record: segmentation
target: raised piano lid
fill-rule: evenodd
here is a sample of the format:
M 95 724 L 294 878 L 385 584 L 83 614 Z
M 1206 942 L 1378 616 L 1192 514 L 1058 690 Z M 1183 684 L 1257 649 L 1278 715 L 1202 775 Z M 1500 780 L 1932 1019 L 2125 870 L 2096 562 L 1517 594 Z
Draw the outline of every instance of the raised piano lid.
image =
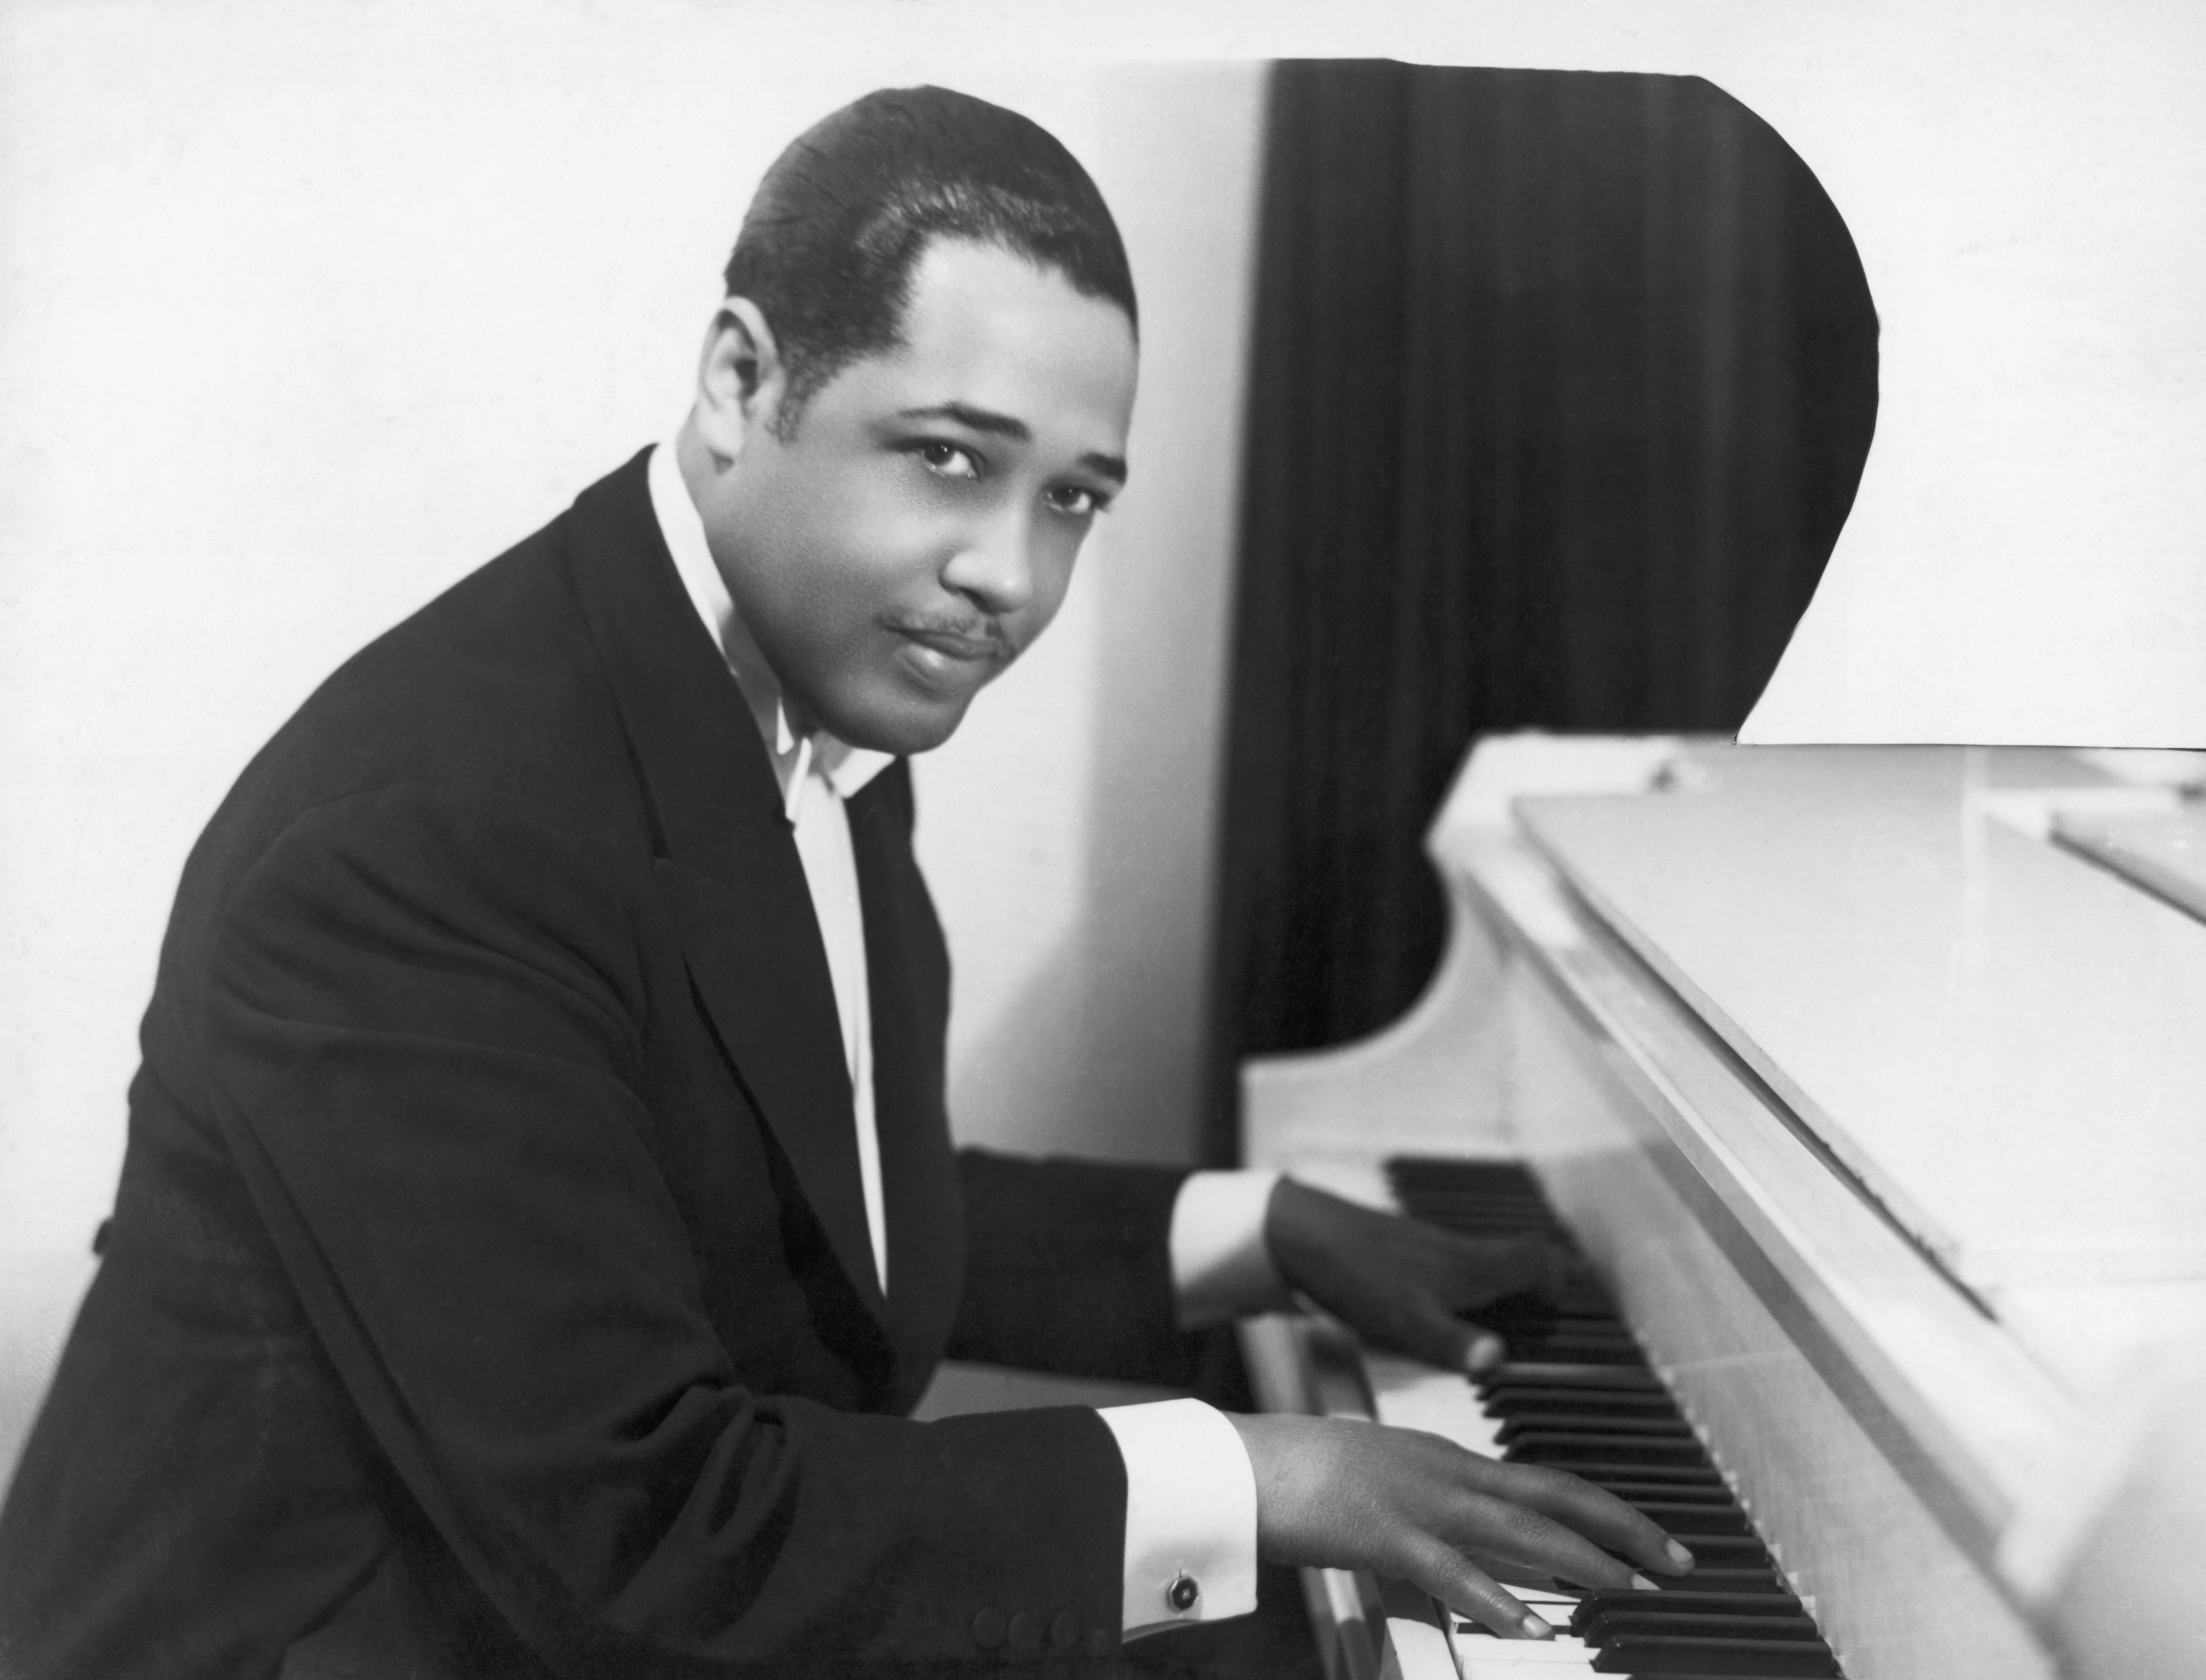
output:
M 1981 1296 L 2129 1282 L 2206 1280 L 2206 925 L 2087 861 L 2018 831 L 1993 814 L 2001 789 L 2089 786 L 2106 778 L 2070 754 L 1949 748 L 1743 748 L 1693 745 L 1665 794 L 1527 798 L 1517 805 L 1521 828 L 1600 917 L 1708 1022 L 1815 1137 L 1943 1267 Z

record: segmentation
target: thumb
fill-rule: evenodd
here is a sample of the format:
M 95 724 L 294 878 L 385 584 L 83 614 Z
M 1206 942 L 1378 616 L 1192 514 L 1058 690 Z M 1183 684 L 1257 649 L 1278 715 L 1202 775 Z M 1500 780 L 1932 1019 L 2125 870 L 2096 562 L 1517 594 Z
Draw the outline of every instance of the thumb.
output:
M 1417 1290 L 1405 1295 L 1388 1315 L 1390 1331 L 1398 1350 L 1439 1366 L 1475 1375 L 1483 1374 L 1502 1361 L 1507 1350 L 1501 1337 L 1490 1330 L 1456 1316 L 1430 1294 Z

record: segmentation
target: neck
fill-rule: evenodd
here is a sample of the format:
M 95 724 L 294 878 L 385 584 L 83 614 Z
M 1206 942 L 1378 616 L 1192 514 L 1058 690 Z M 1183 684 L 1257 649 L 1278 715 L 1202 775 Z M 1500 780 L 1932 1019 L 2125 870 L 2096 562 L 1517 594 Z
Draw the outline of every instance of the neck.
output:
M 717 453 L 703 436 L 694 408 L 672 440 L 674 457 L 685 490 L 704 529 L 707 550 L 736 610 L 736 624 L 732 634 L 743 639 L 751 652 L 749 657 L 771 673 L 789 729 L 798 736 L 811 735 L 821 724 L 790 689 L 765 649 L 759 645 L 742 610 L 742 593 L 732 556 L 717 537 L 710 511 L 725 493 L 721 480 L 731 464 L 728 458 Z

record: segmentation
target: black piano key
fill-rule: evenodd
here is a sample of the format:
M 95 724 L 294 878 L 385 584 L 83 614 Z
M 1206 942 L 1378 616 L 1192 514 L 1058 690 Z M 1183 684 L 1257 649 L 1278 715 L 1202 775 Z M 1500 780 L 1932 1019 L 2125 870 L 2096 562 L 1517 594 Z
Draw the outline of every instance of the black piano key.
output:
M 1623 1463 L 1582 1459 L 1550 1458 L 1539 1461 L 1547 1468 L 1564 1470 L 1605 1488 L 1610 1482 L 1628 1482 L 1636 1484 L 1666 1483 L 1679 1486 L 1716 1490 L 1730 1494 L 1720 1472 L 1711 1465 L 1690 1466 Z
M 1505 1343 L 1509 1343 L 1509 1354 L 1501 1365 L 1592 1365 L 1644 1372 L 1649 1360 L 1634 1340 L 1598 1340 L 1591 1336 L 1519 1336 L 1513 1341 L 1505 1336 Z
M 1559 1305 L 1544 1308 L 1537 1302 L 1520 1308 L 1511 1307 L 1507 1313 L 1480 1308 L 1471 1315 L 1489 1325 L 1516 1314 L 1546 1335 L 1577 1335 L 1615 1339 L 1631 1339 L 1629 1329 L 1616 1319 L 1592 1312 L 1564 1310 Z
M 1509 1355 L 1525 1362 L 1549 1362 L 1553 1365 L 1577 1365 L 1577 1349 L 1589 1349 L 1597 1365 L 1613 1365 L 1621 1353 L 1642 1361 L 1647 1355 L 1631 1332 L 1614 1329 L 1577 1311 L 1571 1314 L 1539 1314 L 1535 1312 L 1474 1312 L 1469 1319 L 1509 1342 Z
M 1652 1370 L 1643 1362 L 1636 1365 L 1589 1362 L 1561 1362 L 1524 1361 L 1508 1358 L 1481 1379 L 1482 1386 L 1497 1391 L 1535 1387 L 1565 1387 L 1611 1389 L 1666 1396 L 1666 1391 Z
M 1834 1657 L 1827 1647 L 1780 1640 L 1707 1641 L 1659 1635 L 1644 1635 L 1615 1641 L 1597 1651 L 1591 1665 L 1595 1673 L 1616 1673 L 1640 1677 L 1668 1676 L 1748 1676 L 1761 1680 L 1792 1680 L 1795 1676 L 1814 1680 L 1841 1675 Z
M 1634 1507 L 1659 1504 L 1736 1511 L 1736 1498 L 1720 1479 L 1713 1485 L 1637 1480 L 1626 1474 L 1598 1479 L 1594 1484 Z
M 1505 1457 L 1511 1462 L 1541 1463 L 1559 1460 L 1651 1467 L 1712 1468 L 1700 1443 L 1690 1437 L 1682 1440 L 1623 1433 L 1579 1433 L 1559 1430 L 1539 1430 L 1523 1433 L 1510 1441 Z
M 1531 1296 L 1503 1296 L 1474 1310 L 1474 1315 L 1504 1317 L 1515 1314 L 1558 1330 L 1613 1336 L 1631 1334 L 1629 1326 L 1605 1298 L 1574 1295 L 1551 1298 Z
M 1607 1439 L 1627 1436 L 1641 1439 L 1697 1441 L 1691 1427 L 1683 1420 L 1653 1417 L 1606 1416 L 1589 1417 L 1562 1414 L 1543 1413 L 1507 1419 L 1495 1433 L 1499 1443 L 1505 1445 L 1529 1433 L 1553 1436 L 1573 1435 Z
M 1699 1565 L 1708 1568 L 1740 1568 L 1774 1569 L 1774 1560 L 1758 1535 L 1749 1534 L 1743 1536 L 1702 1535 L 1683 1540 Z
M 1788 1593 L 1741 1591 L 1710 1591 L 1684 1584 L 1654 1591 L 1594 1591 L 1584 1595 L 1575 1606 L 1569 1625 L 1571 1633 L 1583 1636 L 1583 1629 L 1599 1617 L 1618 1615 L 1720 1615 L 1729 1617 L 1782 1618 L 1803 1614 L 1799 1601 Z
M 1734 1505 L 1698 1504 L 1667 1500 L 1629 1500 L 1639 1512 L 1691 1547 L 1696 1544 L 1696 1536 L 1751 1536 L 1754 1532 L 1744 1513 Z
M 1545 1313 L 1535 1313 L 1528 1308 L 1524 1314 L 1528 1320 L 1537 1319 L 1542 1333 L 1553 1337 L 1575 1337 L 1595 1340 L 1628 1343 L 1636 1348 L 1637 1344 L 1627 1325 L 1611 1314 L 1583 1311 L 1565 1312 L 1558 1308 Z
M 1422 1220 L 1452 1229 L 1478 1230 L 1499 1223 L 1561 1230 L 1560 1222 L 1543 1203 L 1518 1194 L 1496 1192 L 1437 1197 L 1418 1197 L 1418 1206 L 1404 1209 Z
M 1694 1586 L 1705 1591 L 1779 1596 L 1797 1605 L 1798 1601 L 1790 1587 L 1772 1566 L 1753 1567 L 1727 1567 L 1697 1565 L 1688 1576 L 1672 1579 L 1674 1586 Z
M 1656 1635 L 1714 1641 L 1743 1639 L 1780 1640 L 1798 1643 L 1822 1643 L 1813 1621 L 1802 1611 L 1786 1614 L 1772 1614 L 1608 1612 L 1587 1618 L 1581 1627 L 1574 1617 L 1571 1631 L 1589 1644 L 1602 1646 L 1621 1638 Z
M 1465 1204 L 1426 1210 L 1412 1215 L 1422 1222 L 1476 1238 L 1531 1236 L 1543 1239 L 1569 1254 L 1576 1254 L 1569 1232 L 1551 1216 L 1535 1209 L 1522 1209 L 1501 1204 Z
M 1535 1183 L 1521 1161 L 1512 1158 L 1483 1158 L 1405 1155 L 1393 1158 L 1385 1164 L 1389 1175 L 1399 1183 L 1420 1183 L 1443 1189 L 1496 1183 L 1507 1186 Z
M 1529 1415 L 1563 1416 L 1641 1416 L 1677 1419 L 1683 1417 L 1668 1396 L 1619 1391 L 1559 1388 L 1541 1389 L 1518 1388 L 1495 1391 L 1485 1398 L 1484 1411 L 1488 1415 L 1504 1418 Z
M 1407 1155 L 1391 1158 L 1383 1165 L 1398 1194 L 1410 1187 L 1428 1186 L 1440 1191 L 1489 1183 L 1507 1186 L 1535 1186 L 1535 1182 L 1521 1162 L 1512 1159 L 1455 1158 Z

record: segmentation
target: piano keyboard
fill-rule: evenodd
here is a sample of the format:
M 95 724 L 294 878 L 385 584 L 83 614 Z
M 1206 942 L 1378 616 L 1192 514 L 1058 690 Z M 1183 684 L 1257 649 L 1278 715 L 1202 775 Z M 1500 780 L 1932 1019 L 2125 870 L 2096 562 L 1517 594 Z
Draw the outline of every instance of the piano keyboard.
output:
M 1485 1378 L 1472 1380 L 1414 1361 L 1366 1354 L 1365 1373 L 1380 1421 L 1437 1433 L 1487 1457 L 1569 1469 L 1641 1510 L 1695 1552 L 1696 1570 L 1652 1591 L 1594 1592 L 1511 1586 L 1517 1595 L 1560 1629 L 1553 1641 L 1504 1641 L 1434 1606 L 1430 1618 L 1393 1614 L 1391 1626 L 1404 1680 L 1444 1676 L 1442 1652 L 1464 1680 L 1595 1674 L 1649 1677 L 1836 1677 L 1843 1673 L 1833 1654 L 1601 1287 L 1587 1275 L 1554 1302 L 1499 1302 L 1477 1317 L 1508 1340 L 1509 1360 Z M 1386 1164 L 1390 1187 L 1404 1212 L 1444 1226 L 1484 1234 L 1537 1233 L 1573 1246 L 1530 1175 L 1516 1164 L 1403 1157 Z

